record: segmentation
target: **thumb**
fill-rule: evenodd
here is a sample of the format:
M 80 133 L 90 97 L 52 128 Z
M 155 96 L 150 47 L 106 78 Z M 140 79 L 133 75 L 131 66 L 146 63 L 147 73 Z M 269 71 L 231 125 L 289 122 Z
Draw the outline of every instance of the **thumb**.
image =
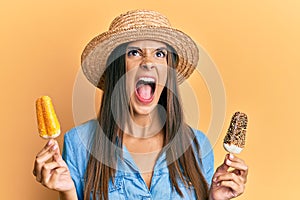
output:
M 57 162 L 61 162 L 59 161 L 63 160 L 61 155 L 58 151 L 58 153 L 55 153 L 53 156 L 53 161 Z
M 220 175 L 224 174 L 228 171 L 229 167 L 226 163 L 227 156 L 226 156 L 223 163 L 217 168 L 212 179 L 213 181 L 212 180 L 213 185 L 217 185 L 217 180 Z
M 53 141 L 55 148 L 53 150 L 55 154 L 53 156 L 53 161 L 60 162 L 62 160 L 62 156 L 61 155 L 59 146 L 57 141 L 55 140 L 53 140 Z
M 222 164 L 217 168 L 217 172 L 222 173 L 223 173 L 228 171 L 229 167 L 226 163 L 227 160 L 229 156 L 229 155 L 228 153 L 225 157 L 225 158 Z
M 56 140 L 52 140 L 54 144 L 55 147 L 54 152 L 60 154 L 60 148 L 58 142 Z

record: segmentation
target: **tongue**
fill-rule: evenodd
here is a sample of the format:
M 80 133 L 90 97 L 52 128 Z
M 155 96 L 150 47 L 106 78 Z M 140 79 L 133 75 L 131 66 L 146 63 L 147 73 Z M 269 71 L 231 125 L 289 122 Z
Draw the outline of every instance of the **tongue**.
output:
M 151 96 L 152 89 L 151 86 L 147 85 L 141 85 L 137 90 L 138 94 L 141 98 L 146 99 L 146 100 L 151 98 L 152 94 Z

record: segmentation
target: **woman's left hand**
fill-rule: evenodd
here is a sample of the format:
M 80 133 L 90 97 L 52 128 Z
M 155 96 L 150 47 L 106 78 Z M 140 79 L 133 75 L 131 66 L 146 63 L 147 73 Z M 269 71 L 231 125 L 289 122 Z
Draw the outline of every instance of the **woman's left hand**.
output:
M 210 190 L 209 199 L 212 200 L 226 200 L 234 198 L 240 195 L 244 192 L 245 189 L 245 185 L 247 181 L 248 169 L 248 167 L 243 160 L 237 157 L 232 154 L 227 154 L 225 158 L 224 163 L 218 167 L 213 177 L 213 179 Z M 232 170 L 228 170 L 231 166 Z

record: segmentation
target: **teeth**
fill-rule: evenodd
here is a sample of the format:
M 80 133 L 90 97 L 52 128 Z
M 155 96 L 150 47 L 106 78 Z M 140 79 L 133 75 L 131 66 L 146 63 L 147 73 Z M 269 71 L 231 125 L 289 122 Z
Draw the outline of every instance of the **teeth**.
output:
M 142 81 L 150 83 L 155 83 L 155 79 L 150 77 L 142 77 L 138 79 L 138 81 Z

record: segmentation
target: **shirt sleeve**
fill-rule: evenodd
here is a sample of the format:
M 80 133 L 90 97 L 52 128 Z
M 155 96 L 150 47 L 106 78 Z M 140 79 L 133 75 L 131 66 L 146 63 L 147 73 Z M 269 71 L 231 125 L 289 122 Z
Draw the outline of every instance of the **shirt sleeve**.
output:
M 78 200 L 83 200 L 83 192 L 84 190 L 83 179 L 79 169 L 80 163 L 78 163 L 78 153 L 78 149 L 73 147 L 75 146 L 76 141 L 74 141 L 74 140 L 76 136 L 76 129 L 72 129 L 72 130 L 65 134 L 64 139 L 63 152 L 62 156 L 68 167 L 72 178 L 74 182 L 76 189 Z

